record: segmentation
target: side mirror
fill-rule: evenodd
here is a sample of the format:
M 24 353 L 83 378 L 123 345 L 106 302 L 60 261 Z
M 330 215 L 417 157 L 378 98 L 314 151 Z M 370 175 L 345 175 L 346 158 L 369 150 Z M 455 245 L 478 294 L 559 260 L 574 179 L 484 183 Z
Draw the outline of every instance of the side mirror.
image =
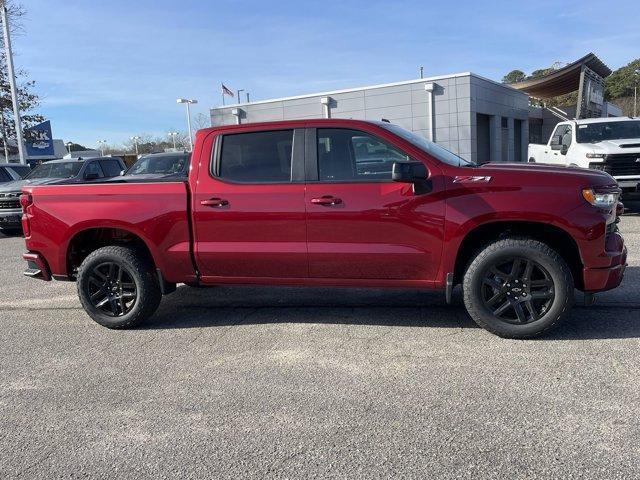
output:
M 568 145 L 564 144 L 561 147 L 560 153 L 563 155 L 566 155 L 568 151 Z
M 392 180 L 397 182 L 408 183 L 412 183 L 427 180 L 429 173 L 427 167 L 422 162 L 414 161 L 408 162 L 394 162 L 392 168 Z
M 429 172 L 427 168 L 422 162 L 416 161 L 411 161 L 409 162 L 394 162 L 392 168 L 392 180 L 396 182 L 411 183 L 415 195 L 420 195 L 432 192 L 432 182 L 428 179 L 429 175 Z
M 87 180 L 94 180 L 99 178 L 99 174 L 94 172 L 89 172 L 84 175 L 84 179 Z
M 560 150 L 561 148 L 561 136 L 555 136 L 551 138 L 551 140 L 550 145 L 553 150 Z

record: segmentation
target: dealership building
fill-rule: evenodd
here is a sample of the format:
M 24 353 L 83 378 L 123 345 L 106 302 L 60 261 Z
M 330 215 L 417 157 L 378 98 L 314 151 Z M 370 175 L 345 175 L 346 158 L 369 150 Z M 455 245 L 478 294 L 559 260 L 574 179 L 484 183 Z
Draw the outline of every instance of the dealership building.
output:
M 528 95 L 510 87 L 468 72 L 379 85 L 225 106 L 211 110 L 211 126 L 252 122 L 298 119 L 329 118 L 345 118 L 375 120 L 386 119 L 407 129 L 416 132 L 471 161 L 486 161 L 490 158 L 498 158 L 505 161 L 519 161 L 525 158 L 528 139 Z
M 341 118 L 375 120 L 384 119 L 422 135 L 466 159 L 475 162 L 498 161 L 526 161 L 528 141 L 545 142 L 556 123 L 572 115 L 564 110 L 535 106 L 531 100 L 535 97 L 537 105 L 544 104 L 544 99 L 578 90 L 580 98 L 584 100 L 577 108 L 585 116 L 599 116 L 620 115 L 619 111 L 602 101 L 603 78 L 612 72 L 593 54 L 589 54 L 577 61 L 536 80 L 512 85 L 502 84 L 470 72 L 424 78 L 380 85 L 340 90 L 224 106 L 210 109 L 212 126 L 282 120 L 325 118 Z

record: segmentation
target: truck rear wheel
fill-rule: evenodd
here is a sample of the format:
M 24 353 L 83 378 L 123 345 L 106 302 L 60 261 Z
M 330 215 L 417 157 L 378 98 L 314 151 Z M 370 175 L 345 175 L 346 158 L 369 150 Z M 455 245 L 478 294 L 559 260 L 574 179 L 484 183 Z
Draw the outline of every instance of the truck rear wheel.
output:
M 465 305 L 471 317 L 478 325 L 495 334 L 507 338 L 530 338 L 541 334 L 558 325 L 572 306 L 574 298 L 574 285 L 571 271 L 562 257 L 546 244 L 536 240 L 525 238 L 508 238 L 489 244 L 476 256 L 469 266 L 464 276 L 463 287 Z
M 87 256 L 79 268 L 77 279 L 78 294 L 83 307 L 89 316 L 99 324 L 112 329 L 130 328 L 140 324 L 156 311 L 162 298 L 161 290 L 151 261 L 145 253 L 132 248 L 121 246 L 108 246 L 96 250 Z

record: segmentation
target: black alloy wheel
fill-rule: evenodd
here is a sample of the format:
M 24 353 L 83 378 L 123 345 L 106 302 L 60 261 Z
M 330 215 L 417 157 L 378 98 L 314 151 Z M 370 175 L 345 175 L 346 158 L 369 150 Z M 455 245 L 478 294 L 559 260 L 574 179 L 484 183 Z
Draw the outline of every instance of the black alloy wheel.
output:
M 125 315 L 131 311 L 135 304 L 137 299 L 137 291 L 135 283 L 131 273 L 121 265 L 114 262 L 105 262 L 96 266 L 89 272 L 87 286 L 87 290 L 88 296 L 93 306 L 108 316 L 117 317 Z
M 498 318 L 506 322 L 516 324 L 525 324 L 533 322 L 544 316 L 553 303 L 555 296 L 554 282 L 548 271 L 540 264 L 530 259 L 516 257 L 494 263 L 485 271 L 482 281 L 482 299 L 485 306 Z

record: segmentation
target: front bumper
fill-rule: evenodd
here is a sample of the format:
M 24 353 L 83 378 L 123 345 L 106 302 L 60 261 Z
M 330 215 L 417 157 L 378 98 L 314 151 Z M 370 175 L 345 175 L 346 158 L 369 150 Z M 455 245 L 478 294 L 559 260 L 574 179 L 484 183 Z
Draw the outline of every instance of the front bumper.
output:
M 22 209 L 9 209 L 5 210 L 0 210 L 0 227 L 17 227 L 21 226 Z
M 49 267 L 45 259 L 38 253 L 29 252 L 23 254 L 23 258 L 27 263 L 27 269 L 22 273 L 26 276 L 33 278 L 41 279 L 46 281 L 50 281 L 52 277 Z
M 613 289 L 621 284 L 627 264 L 627 249 L 624 244 L 622 236 L 616 232 L 608 235 L 605 244 L 605 250 L 609 259 L 609 266 L 606 267 L 592 268 L 587 267 L 583 268 L 584 291 L 591 293 Z

